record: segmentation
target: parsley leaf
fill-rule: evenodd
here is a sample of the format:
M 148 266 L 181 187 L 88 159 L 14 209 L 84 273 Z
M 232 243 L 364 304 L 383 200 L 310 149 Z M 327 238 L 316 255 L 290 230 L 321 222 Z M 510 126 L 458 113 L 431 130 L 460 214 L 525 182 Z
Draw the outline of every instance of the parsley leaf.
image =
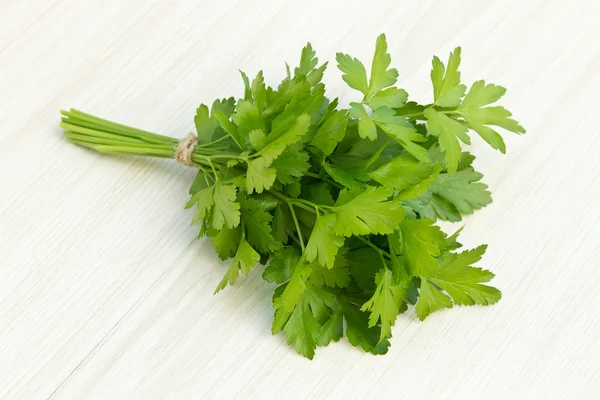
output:
M 398 77 L 398 71 L 394 68 L 388 69 L 391 62 L 391 58 L 387 51 L 387 43 L 385 34 L 381 34 L 377 39 L 376 46 L 372 64 L 369 90 L 366 96 L 367 98 L 371 98 L 381 90 L 394 84 Z
M 346 333 L 348 340 L 353 346 L 358 346 L 362 347 L 364 351 L 370 352 L 374 354 L 386 354 L 390 344 L 388 340 L 386 339 L 381 340 L 381 329 L 376 326 L 368 327 L 368 314 L 362 311 L 357 307 L 349 304 L 344 306 L 343 311 L 347 326 Z
M 434 57 L 432 63 L 431 79 L 433 84 L 434 92 L 434 104 L 443 107 L 453 107 L 458 106 L 466 90 L 466 86 L 460 83 L 460 73 L 458 70 L 461 60 L 461 48 L 457 47 L 450 55 L 448 60 L 447 69 L 438 57 Z
M 377 274 L 375 279 L 377 287 L 372 297 L 361 307 L 361 311 L 370 311 L 369 323 L 369 327 L 374 327 L 379 320 L 381 323 L 380 341 L 387 338 L 391 337 L 391 328 L 394 324 L 398 313 L 402 310 L 405 305 L 404 300 L 406 293 L 406 288 L 401 285 L 394 284 L 392 273 L 389 269 L 383 268 Z
M 263 254 L 267 254 L 279 248 L 278 244 L 273 237 L 270 224 L 273 218 L 271 214 L 261 208 L 260 201 L 252 198 L 242 198 L 241 205 L 241 220 L 243 221 L 247 234 L 247 240 L 258 250 Z
M 487 246 L 479 246 L 478 248 L 455 254 L 451 253 L 445 256 L 436 270 L 428 272 L 425 276 L 421 277 L 421 282 L 419 298 L 416 307 L 417 315 L 422 321 L 433 312 L 442 308 L 452 308 L 452 301 L 457 305 L 488 305 L 493 304 L 500 300 L 501 294 L 498 289 L 482 284 L 490 281 L 495 276 L 490 271 L 470 266 L 480 260 L 485 251 Z
M 437 267 L 437 258 L 440 254 L 439 244 L 444 241 L 444 234 L 437 226 L 433 225 L 433 221 L 425 219 L 412 220 L 404 219 L 400 226 L 400 236 L 402 253 L 410 272 L 414 275 L 425 275 Z
M 337 235 L 334 231 L 334 226 L 336 219 L 336 214 L 328 214 L 323 216 L 318 217 L 306 248 L 306 261 L 311 262 L 317 260 L 319 264 L 328 268 L 332 268 L 339 249 L 344 243 L 344 238 Z
M 340 194 L 334 208 L 337 217 L 334 226 L 334 232 L 339 235 L 343 236 L 391 233 L 399 224 L 403 219 L 405 215 L 405 211 L 398 202 L 388 200 L 392 193 L 389 190 L 382 187 L 376 187 L 368 186 L 364 191 L 360 192 L 353 190 L 349 191 L 344 189 Z
M 435 173 L 436 169 L 435 165 L 422 163 L 410 156 L 405 155 L 401 155 L 388 162 L 369 174 L 370 178 L 378 182 L 388 189 L 402 190 L 410 188 L 425 180 Z
M 338 69 L 343 72 L 342 78 L 350 87 L 359 91 L 365 95 L 369 92 L 369 87 L 366 70 L 363 64 L 357 59 L 342 53 L 337 53 L 336 58 L 338 65 Z
M 440 288 L 446 291 L 452 298 L 455 304 L 460 305 L 487 305 L 496 303 L 501 298 L 501 294 L 498 289 L 482 284 L 491 280 L 495 275 L 489 271 L 470 266 L 479 261 L 488 247 L 484 245 L 474 249 L 455 254 L 453 253 L 447 255 L 440 264 L 438 270 L 433 276 L 427 278 Z
M 225 275 L 216 288 L 215 293 L 219 292 L 227 286 L 227 284 L 234 285 L 239 276 L 240 268 L 242 272 L 247 275 L 260 259 L 260 255 L 254 250 L 244 238 L 242 238 L 235 256 Z

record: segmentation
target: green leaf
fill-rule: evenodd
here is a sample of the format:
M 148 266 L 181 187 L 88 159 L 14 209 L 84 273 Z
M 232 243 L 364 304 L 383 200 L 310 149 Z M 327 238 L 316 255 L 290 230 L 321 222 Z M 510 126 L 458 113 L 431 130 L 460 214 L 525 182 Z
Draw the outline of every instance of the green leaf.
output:
M 286 184 L 283 188 L 283 194 L 291 198 L 298 198 L 301 192 L 302 188 L 300 182 L 293 182 L 288 184 Z
M 398 71 L 394 68 L 388 69 L 391 62 L 391 58 L 387 51 L 387 44 L 385 35 L 382 34 L 377 38 L 375 51 L 372 64 L 369 90 L 365 97 L 370 98 L 383 89 L 394 84 L 398 77 Z
M 350 272 L 347 266 L 341 267 L 335 266 L 331 269 L 315 264 L 312 267 L 312 271 L 309 278 L 309 282 L 315 287 L 325 286 L 333 288 L 337 287 L 344 288 L 349 286 L 351 280 Z
M 350 343 L 354 346 L 358 346 L 362 347 L 364 351 L 379 355 L 386 354 L 390 344 L 387 339 L 380 340 L 381 334 L 381 330 L 378 326 L 368 327 L 368 314 L 359 310 L 359 308 L 350 304 L 344 304 L 343 309 L 344 317 L 346 321 L 346 335 Z
M 378 182 L 387 188 L 397 190 L 404 190 L 415 186 L 435 173 L 436 169 L 435 165 L 422 163 L 408 155 L 401 155 L 388 162 L 369 174 L 370 178 Z
M 386 134 L 397 142 L 413 156 L 422 162 L 427 163 L 430 161 L 426 149 L 417 143 L 426 141 L 426 138 L 419 134 L 414 127 L 414 126 L 404 119 L 402 119 L 404 122 L 394 124 L 384 123 L 378 123 L 378 125 Z
M 409 272 L 413 275 L 427 275 L 437 267 L 437 258 L 440 254 L 440 244 L 444 241 L 445 237 L 442 231 L 437 226 L 433 225 L 433 221 L 426 219 L 412 220 L 404 219 L 401 224 L 400 228 L 402 248 L 402 253 L 405 259 Z
M 244 84 L 244 100 L 251 100 L 252 98 L 252 93 L 249 79 L 247 75 L 243 71 L 239 70 L 240 73 Z
M 319 128 L 309 143 L 314 147 L 317 148 L 325 155 L 330 155 L 334 150 L 337 145 L 344 137 L 348 121 L 348 112 L 344 110 L 337 110 L 330 113 Z
M 366 139 L 373 141 L 377 140 L 377 127 L 372 119 L 364 108 L 362 104 L 354 102 L 350 103 L 351 108 L 350 111 L 350 116 L 359 119 L 358 124 L 358 132 L 361 138 Z
M 390 262 L 390 268 L 392 272 L 393 280 L 394 284 L 399 284 L 404 281 L 409 279 L 409 275 L 405 265 L 404 257 L 394 254 L 393 253 Z
M 370 311 L 369 322 L 369 327 L 373 327 L 380 321 L 381 330 L 379 339 L 380 341 L 391 337 L 391 327 L 395 324 L 396 317 L 402 308 L 406 294 L 406 289 L 402 285 L 394 285 L 392 271 L 382 268 L 377 274 L 375 280 L 377 287 L 372 297 L 361 306 L 361 311 Z
M 375 234 L 384 234 L 391 233 L 399 224 L 404 219 L 405 213 L 399 202 L 388 200 L 392 193 L 389 190 L 382 187 L 375 187 L 367 186 L 365 190 L 361 192 L 353 190 L 349 191 L 345 189 L 341 191 L 335 206 L 334 210 L 337 216 L 334 227 L 334 232 L 339 235 L 345 236 Z
M 207 177 L 203 170 L 199 169 L 195 178 L 190 187 L 189 192 L 190 195 L 193 195 L 203 189 L 209 186 L 208 182 L 207 181 Z
M 466 90 L 466 86 L 460 83 L 460 73 L 458 70 L 461 59 L 461 48 L 457 47 L 449 56 L 447 70 L 438 57 L 434 57 L 432 64 L 431 79 L 433 84 L 435 105 L 442 107 L 455 107 L 459 105 Z
M 320 346 L 326 346 L 332 341 L 336 342 L 340 340 L 343 334 L 343 316 L 342 307 L 338 306 L 331 314 L 325 322 L 321 328 L 319 338 L 317 344 Z
M 254 102 L 261 112 L 266 108 L 267 96 L 267 90 L 264 81 L 263 71 L 259 71 L 256 76 L 251 85 L 251 89 L 252 97 L 254 98 Z
M 219 112 L 223 114 L 226 118 L 230 118 L 235 108 L 235 99 L 232 97 L 228 97 L 230 98 L 216 99 L 211 106 L 212 113 Z
M 310 85 L 315 86 L 319 83 L 320 83 L 323 77 L 325 71 L 328 65 L 327 61 L 319 67 L 312 70 L 307 76 L 307 81 Z
M 241 227 L 239 226 L 233 229 L 224 228 L 220 230 L 212 232 L 208 235 L 212 237 L 212 243 L 219 257 L 223 260 L 233 257 L 240 244 L 241 236 Z
M 321 165 L 328 175 L 335 181 L 350 189 L 361 189 L 366 187 L 365 183 L 369 178 L 364 166 L 358 165 L 354 166 L 346 165 L 340 165 L 335 163 L 325 162 Z
M 512 114 L 504 108 L 499 106 L 489 107 L 481 107 L 495 102 L 504 95 L 506 90 L 503 87 L 491 84 L 485 84 L 485 81 L 481 80 L 474 83 L 467 95 L 456 111 L 459 115 L 463 117 L 468 126 L 475 131 L 487 142 L 495 149 L 505 153 L 506 149 L 504 141 L 497 131 L 489 127 L 488 125 L 498 126 L 516 133 L 525 133 L 525 129 L 520 125 L 514 119 L 510 118 Z
M 448 254 L 442 261 L 439 266 L 438 270 L 433 276 L 426 278 L 436 285 L 447 292 L 452 298 L 456 305 L 487 305 L 494 304 L 501 299 L 501 293 L 498 289 L 482 284 L 490 281 L 495 275 L 489 271 L 470 266 L 479 261 L 482 257 L 486 250 L 487 246 L 483 245 L 474 249 L 455 254 Z
M 421 279 L 421 283 L 419 291 L 419 298 L 416 304 L 415 309 L 418 318 L 422 321 L 433 312 L 445 308 L 452 308 L 453 304 L 451 298 L 438 289 L 426 279 Z
M 272 133 L 267 136 L 267 143 L 256 155 L 264 159 L 268 167 L 279 155 L 281 155 L 286 148 L 300 141 L 307 132 L 310 125 L 310 117 L 306 114 L 302 114 L 297 119 L 294 125 L 284 133 L 274 139 Z
M 311 265 L 307 263 L 301 258 L 297 263 L 295 268 L 287 285 L 281 296 L 283 308 L 288 311 L 292 311 L 306 289 L 306 282 L 310 275 L 312 270 Z
M 202 103 L 198 108 L 195 115 L 194 120 L 198 138 L 198 143 L 203 144 L 211 142 L 213 139 L 213 135 L 218 125 L 217 121 L 209 116 L 209 110 L 207 106 Z
M 233 185 L 218 182 L 214 185 L 203 189 L 192 196 L 186 206 L 187 209 L 196 203 L 197 207 L 192 221 L 192 225 L 210 216 L 211 225 L 218 230 L 222 229 L 225 226 L 230 229 L 235 228 L 240 222 L 239 204 L 235 202 L 237 194 L 237 188 Z
M 309 155 L 305 152 L 300 150 L 302 147 L 293 147 L 295 146 L 286 148 L 284 151 L 271 165 L 276 171 L 278 181 L 284 184 L 291 184 L 297 181 L 306 174 L 310 167 L 309 160 Z
M 347 259 L 351 273 L 352 278 L 359 288 L 365 291 L 371 291 L 375 289 L 375 276 L 377 272 L 382 266 L 381 258 L 377 252 L 369 247 L 364 247 L 359 249 L 348 252 Z
M 370 107 L 374 110 L 376 110 L 382 107 L 395 108 L 399 108 L 403 106 L 406 102 L 408 98 L 408 94 L 405 90 L 394 87 L 391 87 L 381 91 L 375 95 L 370 98 L 366 103 Z
M 264 132 L 266 129 L 266 124 L 257 105 L 249 101 L 243 100 L 239 100 L 235 113 L 232 116 L 232 120 L 237 127 L 237 131 L 240 138 L 246 149 L 248 148 L 247 143 L 250 143 L 248 135 L 252 131 L 260 131 Z
M 469 91 L 463 100 L 459 108 L 471 108 L 469 107 L 478 108 L 496 102 L 506 93 L 506 89 L 504 87 L 492 84 L 488 84 L 486 85 L 484 80 L 481 80 L 474 82 Z
M 258 200 L 250 198 L 242 198 L 241 205 L 241 217 L 247 233 L 246 238 L 260 253 L 267 254 L 279 247 L 273 236 L 270 224 L 273 218 L 270 213 L 262 209 Z
M 438 217 L 443 220 L 447 221 L 456 222 L 461 220 L 460 214 L 452 204 L 439 196 L 428 191 L 419 197 L 415 199 L 404 201 L 403 204 L 419 214 L 420 218 L 429 219 L 435 221 Z
M 213 111 L 214 116 L 220 125 L 225 131 L 234 141 L 240 149 L 246 149 L 244 141 L 242 141 L 238 132 L 235 124 L 228 119 L 230 118 L 220 111 Z
M 216 288 L 215 293 L 216 293 L 225 288 L 227 284 L 234 285 L 239 276 L 240 268 L 243 273 L 247 275 L 258 262 L 261 256 L 250 246 L 246 240 L 242 237 L 236 254 L 228 270 L 223 278 Z
M 246 190 L 250 193 L 256 192 L 261 193 L 266 189 L 270 189 L 275 181 L 277 172 L 275 168 L 269 168 L 270 163 L 269 163 L 267 158 L 260 157 L 248 162 L 248 166 L 246 176 Z
M 268 116 L 279 112 L 283 109 L 293 100 L 298 101 L 301 99 L 309 96 L 311 92 L 311 86 L 307 81 L 305 76 L 299 76 L 292 79 L 287 79 L 281 82 L 276 91 L 267 91 L 267 100 L 268 106 L 263 113 Z
M 272 226 L 273 235 L 275 239 L 279 242 L 283 244 L 287 244 L 289 236 L 293 236 L 295 232 L 295 229 L 292 217 L 288 207 L 286 203 L 282 203 L 275 208 Z
M 341 337 L 340 308 L 333 296 L 327 291 L 309 286 L 299 298 L 297 304 L 289 311 L 283 307 L 283 301 L 278 288 L 274 296 L 273 305 L 276 311 L 272 332 L 276 333 L 283 330 L 286 335 L 287 344 L 294 345 L 298 353 L 310 359 L 313 357 L 317 344 L 325 345 L 332 340 L 337 340 Z
M 301 257 L 299 250 L 291 246 L 287 246 L 274 253 L 273 257 L 263 272 L 262 277 L 265 281 L 269 282 L 284 283 L 290 279 Z
M 220 230 L 225 226 L 229 229 L 235 228 L 240 222 L 240 205 L 236 202 L 237 188 L 233 185 L 217 182 L 214 186 L 214 205 L 212 215 L 212 225 L 215 229 Z
M 350 87 L 359 91 L 365 95 L 369 92 L 369 85 L 367 81 L 367 76 L 365 67 L 359 60 L 343 53 L 336 53 L 336 59 L 338 64 L 337 66 L 340 71 L 343 72 L 342 78 Z
M 289 345 L 293 345 L 298 353 L 310 359 L 314 358 L 314 353 L 320 336 L 321 326 L 312 313 L 309 304 L 307 296 L 303 295 L 298 299 L 298 304 L 288 311 L 282 307 L 276 312 L 291 312 L 283 329 L 286 335 L 286 341 Z
M 310 119 L 308 115 L 302 114 L 296 121 L 292 127 L 282 134 L 274 138 L 272 132 L 267 138 L 267 144 L 255 155 L 259 157 L 248 162 L 248 169 L 246 173 L 246 190 L 250 193 L 256 192 L 261 193 L 266 189 L 270 189 L 277 177 L 277 172 L 276 168 L 269 168 L 273 161 L 283 153 L 287 147 L 297 143 L 307 131 L 310 124 Z
M 333 206 L 335 202 L 332 196 L 328 183 L 324 182 L 320 182 L 305 186 L 304 186 L 303 190 L 302 197 L 318 205 Z
M 316 57 L 316 53 L 313 49 L 311 43 L 307 43 L 307 45 L 302 49 L 300 63 L 299 67 L 295 68 L 294 72 L 295 76 L 303 75 L 307 75 L 315 68 L 318 63 L 318 58 Z
M 375 124 L 371 118 L 366 117 L 359 120 L 358 124 L 358 128 L 361 138 L 367 138 L 373 141 L 377 139 L 377 129 Z
M 256 129 L 249 132 L 249 140 L 251 145 L 253 149 L 258 150 L 260 150 L 265 146 L 266 142 L 266 135 L 263 130 L 259 129 Z
M 461 148 L 458 139 L 469 145 L 471 140 L 468 135 L 466 126 L 455 120 L 448 117 L 444 114 L 436 111 L 431 108 L 425 110 L 424 114 L 427 119 L 427 124 L 429 132 L 438 137 L 440 148 L 446 155 L 445 162 L 448 172 L 451 174 L 457 171 L 458 165 L 462 155 Z
M 432 170 L 431 174 L 427 177 L 423 179 L 415 185 L 407 189 L 397 193 L 395 198 L 399 200 L 403 200 L 416 199 L 427 192 L 431 185 L 437 178 L 439 174 L 443 167 L 443 163 L 437 163 L 432 165 Z
M 192 196 L 188 202 L 185 208 L 189 208 L 195 204 L 196 204 L 196 209 L 192 221 L 192 225 L 194 225 L 205 218 L 209 214 L 213 207 L 214 203 L 214 193 L 215 187 L 211 186 L 201 190 Z
M 492 201 L 491 195 L 486 184 L 479 182 L 483 175 L 469 167 L 452 175 L 444 174 L 440 174 L 430 187 L 430 191 L 453 206 L 460 214 L 465 215 L 471 214 L 476 210 L 481 208 L 491 203 Z
M 334 261 L 339 249 L 344 243 L 344 238 L 336 234 L 333 229 L 336 218 L 335 214 L 326 214 L 328 215 L 318 216 L 306 248 L 306 261 L 311 262 L 316 260 L 319 264 L 328 268 L 333 268 Z

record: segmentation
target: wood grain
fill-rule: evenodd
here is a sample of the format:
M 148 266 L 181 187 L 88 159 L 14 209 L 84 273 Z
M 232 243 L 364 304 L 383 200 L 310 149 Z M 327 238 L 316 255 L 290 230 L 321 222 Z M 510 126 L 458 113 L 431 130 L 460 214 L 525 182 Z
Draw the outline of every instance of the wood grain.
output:
M 600 223 L 599 103 L 600 79 L 600 4 L 597 0 L 563 1 L 460 1 L 456 2 L 272 1 L 65 1 L 7 0 L 0 2 L 0 321 L 0 399 L 247 399 L 252 398 L 347 399 L 596 399 L 600 397 Z M 197 242 L 183 207 L 193 172 L 172 162 L 103 156 L 66 143 L 58 130 L 59 109 L 74 107 L 149 130 L 183 137 L 192 127 L 195 107 L 216 97 L 242 93 L 237 68 L 253 73 L 262 68 L 271 83 L 282 77 L 284 60 L 296 61 L 303 43 L 311 40 L 322 60 L 333 60 L 336 50 L 369 59 L 376 35 L 386 31 L 394 64 L 400 69 L 401 84 L 416 98 L 425 101 L 430 97 L 429 64 L 432 54 L 444 55 L 456 45 L 463 45 L 463 77 L 468 83 L 483 77 L 510 88 L 504 102 L 529 130 L 524 137 L 508 136 L 506 157 L 475 140 L 476 163 L 494 192 L 494 204 L 467 219 L 462 241 L 469 247 L 486 241 L 490 247 L 482 263 L 497 274 L 496 282 L 505 298 L 492 308 L 456 308 L 436 314 L 423 324 L 407 313 L 397 321 L 390 353 L 382 358 L 364 354 L 343 342 L 318 350 L 314 362 L 298 357 L 279 336 L 270 336 L 272 288 L 260 280 L 259 271 L 216 296 L 211 295 L 225 268 L 206 241 Z M 347 102 L 354 99 L 331 65 L 326 78 L 329 94 Z

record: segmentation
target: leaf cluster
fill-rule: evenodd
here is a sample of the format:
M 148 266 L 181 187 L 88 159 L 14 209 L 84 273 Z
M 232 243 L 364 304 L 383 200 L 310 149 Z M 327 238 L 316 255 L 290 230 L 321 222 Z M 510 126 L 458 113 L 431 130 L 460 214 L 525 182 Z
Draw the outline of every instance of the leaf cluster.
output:
M 474 156 L 461 149 L 461 143 L 470 144 L 470 132 L 475 132 L 496 149 L 505 152 L 505 145 L 497 128 L 524 134 L 524 130 L 504 107 L 493 105 L 505 92 L 505 88 L 478 80 L 468 89 L 460 80 L 461 49 L 454 49 L 446 64 L 434 56 L 431 74 L 433 101 L 425 106 L 409 100 L 407 92 L 397 86 L 398 71 L 390 67 L 391 59 L 384 34 L 378 37 L 369 75 L 361 60 L 338 52 L 336 59 L 344 81 L 359 93 L 360 100 L 341 108 L 337 98 L 327 98 L 322 78 L 328 63 L 320 64 L 310 43 L 302 51 L 299 65 L 276 87 L 267 86 L 261 71 L 251 80 L 243 71 L 244 97 L 223 99 L 199 107 L 195 119 L 199 142 L 192 158 L 200 170 L 190 189 L 189 207 L 194 207 L 193 224 L 200 223 L 200 236 L 208 236 L 220 258 L 232 260 L 216 290 L 220 291 L 262 263 L 262 278 L 275 285 L 273 334 L 283 332 L 288 342 L 301 354 L 312 359 L 316 348 L 346 336 L 351 344 L 374 354 L 386 354 L 397 315 L 411 308 L 422 321 L 434 311 L 459 305 L 489 305 L 501 299 L 500 291 L 486 284 L 495 275 L 474 265 L 483 257 L 486 246 L 460 252 L 456 234 L 449 236 L 434 224 L 435 220 L 457 221 L 492 202 L 490 192 L 473 166 Z

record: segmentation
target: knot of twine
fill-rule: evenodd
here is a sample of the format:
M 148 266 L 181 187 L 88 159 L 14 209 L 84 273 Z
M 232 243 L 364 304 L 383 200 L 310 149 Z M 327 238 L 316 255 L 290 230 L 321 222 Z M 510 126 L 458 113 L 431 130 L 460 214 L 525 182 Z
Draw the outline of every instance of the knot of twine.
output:
M 196 135 L 190 132 L 185 138 L 181 139 L 175 151 L 175 160 L 179 163 L 186 166 L 193 166 L 192 157 L 193 152 L 197 144 L 198 140 Z

